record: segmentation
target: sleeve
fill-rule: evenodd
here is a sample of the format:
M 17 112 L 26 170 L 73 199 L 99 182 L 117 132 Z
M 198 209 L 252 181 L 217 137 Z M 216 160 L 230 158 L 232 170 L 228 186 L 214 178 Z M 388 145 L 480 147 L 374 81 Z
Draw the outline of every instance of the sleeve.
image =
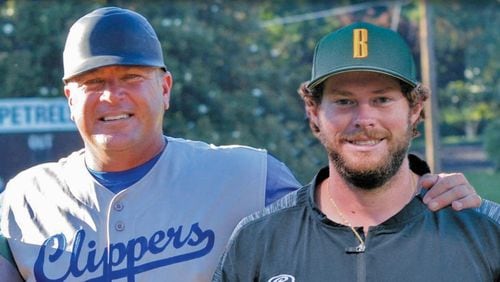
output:
M 476 209 L 478 212 L 486 215 L 495 221 L 500 224 L 500 204 L 496 203 L 496 202 L 484 199 L 483 200 L 480 206 Z
M 296 190 L 302 186 L 296 179 L 288 167 L 283 163 L 271 155 L 269 153 L 267 156 L 267 173 L 266 184 L 265 203 L 265 207 L 272 203 L 289 193 Z
M 0 233 L 0 257 L 9 262 L 13 264 L 14 262 L 10 249 L 7 242 L 6 238 Z
M 232 276 L 227 272 L 231 272 L 227 270 L 227 266 L 223 266 L 225 265 L 221 262 L 217 269 L 216 270 L 212 278 L 212 282 L 223 282 L 238 281 L 236 280 L 231 280 L 234 278 L 229 278 Z M 228 263 L 226 262 L 225 262 L 226 264 Z
M 7 242 L 6 238 L 0 234 L 0 281 L 10 281 L 14 282 L 18 281 L 22 281 L 21 277 L 18 271 L 13 258 Z

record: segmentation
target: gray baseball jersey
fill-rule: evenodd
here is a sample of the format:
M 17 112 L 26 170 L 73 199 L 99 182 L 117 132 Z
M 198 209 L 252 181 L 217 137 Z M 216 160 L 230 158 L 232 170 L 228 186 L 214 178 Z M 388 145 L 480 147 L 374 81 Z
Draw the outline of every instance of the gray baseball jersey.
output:
M 169 138 L 167 148 L 152 169 L 139 181 L 127 189 L 115 194 L 99 184 L 88 172 L 84 162 L 83 151 L 77 152 L 56 163 L 43 164 L 24 171 L 10 181 L 6 188 L 3 210 L 2 231 L 8 239 L 18 267 L 26 281 L 209 281 L 233 228 L 242 217 L 264 207 L 267 153 L 263 150 L 240 146 L 217 147 L 200 142 Z

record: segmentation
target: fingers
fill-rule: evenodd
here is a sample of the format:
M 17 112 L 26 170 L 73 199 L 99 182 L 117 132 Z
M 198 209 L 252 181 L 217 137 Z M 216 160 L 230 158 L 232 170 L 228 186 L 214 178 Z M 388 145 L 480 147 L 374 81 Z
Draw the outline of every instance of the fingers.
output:
M 473 208 L 478 207 L 481 203 L 481 199 L 474 189 L 469 183 L 463 174 L 459 173 L 454 173 L 448 174 L 443 173 L 439 174 L 427 174 L 421 177 L 419 181 L 422 188 L 430 189 L 423 198 L 424 203 L 428 205 L 429 209 L 435 211 L 447 206 L 451 205 L 454 210 L 461 210 L 467 208 Z
M 462 174 L 448 174 L 443 173 L 439 174 L 426 174 L 422 176 L 419 180 L 419 184 L 424 188 L 430 190 L 426 194 L 424 198 L 424 202 L 425 202 L 438 196 L 459 185 L 464 184 L 464 182 L 468 184 L 467 180 L 465 178 Z
M 452 203 L 452 207 L 453 209 L 458 211 L 463 209 L 480 207 L 482 200 L 480 196 L 476 194 L 471 194 L 467 196 L 466 196 L 459 200 L 453 201 Z
M 434 185 L 439 179 L 439 175 L 435 174 L 423 174 L 419 179 L 419 187 L 424 187 L 422 188 L 428 189 Z

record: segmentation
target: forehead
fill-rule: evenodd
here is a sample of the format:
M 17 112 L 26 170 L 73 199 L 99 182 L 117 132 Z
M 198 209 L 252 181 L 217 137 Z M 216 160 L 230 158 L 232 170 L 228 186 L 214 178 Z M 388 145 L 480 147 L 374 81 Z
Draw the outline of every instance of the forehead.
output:
M 351 88 L 355 88 L 376 87 L 385 89 L 386 88 L 394 88 L 399 90 L 401 88 L 399 80 L 391 76 L 384 74 L 375 72 L 361 71 L 354 71 L 350 72 L 346 72 L 337 74 L 330 77 L 325 81 L 325 89 Z
M 90 77 L 105 75 L 117 75 L 125 73 L 134 72 L 138 72 L 145 73 L 152 72 L 158 68 L 146 66 L 137 66 L 115 65 L 105 66 L 93 69 L 83 73 L 75 76 L 69 80 L 76 81 Z

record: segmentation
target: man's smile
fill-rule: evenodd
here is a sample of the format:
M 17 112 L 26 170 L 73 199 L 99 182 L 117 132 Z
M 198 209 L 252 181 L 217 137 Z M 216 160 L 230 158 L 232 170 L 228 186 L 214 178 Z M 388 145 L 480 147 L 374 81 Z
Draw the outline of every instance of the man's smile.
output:
M 131 115 L 133 114 L 118 114 L 120 115 L 115 115 L 105 116 L 99 119 L 100 120 L 106 122 L 121 120 L 127 119 L 133 116 Z

